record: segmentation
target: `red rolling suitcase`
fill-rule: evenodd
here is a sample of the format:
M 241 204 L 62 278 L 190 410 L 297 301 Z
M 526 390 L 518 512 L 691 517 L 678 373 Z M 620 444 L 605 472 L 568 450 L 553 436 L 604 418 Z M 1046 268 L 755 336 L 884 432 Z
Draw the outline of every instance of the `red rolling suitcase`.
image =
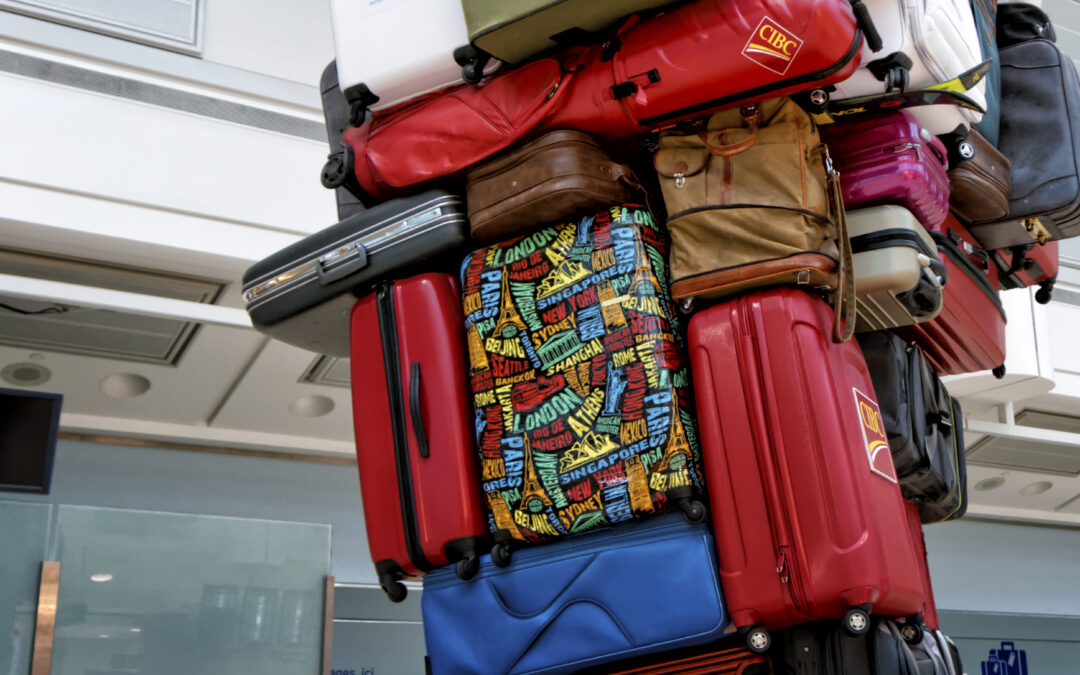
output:
M 545 128 L 575 128 L 609 139 L 634 135 L 723 108 L 789 94 L 845 80 L 858 67 L 863 36 L 854 17 L 850 0 L 696 0 L 644 21 L 629 20 L 614 37 L 578 71 L 561 106 L 541 125 Z
M 481 500 L 466 369 L 466 355 L 460 294 L 455 278 L 445 274 L 426 274 L 383 284 L 377 291 L 359 298 L 351 314 L 351 361 L 353 409 L 358 463 L 369 546 L 382 587 L 393 601 L 403 601 L 406 591 L 399 578 L 417 575 L 456 561 L 458 576 L 471 577 L 479 568 L 478 556 L 487 550 L 487 524 Z
M 931 230 L 931 234 L 938 246 L 939 256 L 947 271 L 947 280 L 943 290 L 943 309 L 934 320 L 897 329 L 897 333 L 920 347 L 939 375 L 958 374 L 1002 367 L 1005 359 L 1005 314 L 999 296 L 997 271 L 988 254 L 976 244 L 976 240 L 950 213 L 941 225 Z
M 922 523 L 918 507 L 913 503 L 905 500 L 904 505 L 907 516 L 908 525 L 916 555 L 917 562 L 922 580 L 924 598 L 925 602 L 923 612 L 924 625 L 933 630 L 938 630 L 940 626 L 933 594 L 930 572 L 928 566 Z
M 855 341 L 832 342 L 833 312 L 824 301 L 801 290 L 786 288 L 746 295 L 695 314 L 689 326 L 691 364 L 724 593 L 734 623 L 746 631 L 750 649 L 764 650 L 771 641 L 766 631 L 817 619 L 843 617 L 848 631 L 861 632 L 869 628 L 868 612 L 895 617 L 921 614 L 924 596 L 891 454 L 865 361 Z
M 1002 288 L 1007 289 L 1021 288 L 1036 285 L 1040 287 L 1036 294 L 1036 300 L 1043 305 L 1049 302 L 1059 269 L 1059 259 L 1058 242 L 1054 240 L 1041 244 L 1034 243 L 995 250 L 990 253 L 998 271 L 998 278 Z

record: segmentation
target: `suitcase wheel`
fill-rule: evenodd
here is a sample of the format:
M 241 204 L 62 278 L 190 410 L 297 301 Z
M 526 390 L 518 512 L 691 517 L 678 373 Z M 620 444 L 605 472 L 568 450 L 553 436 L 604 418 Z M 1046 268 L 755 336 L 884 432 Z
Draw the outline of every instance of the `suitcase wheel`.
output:
M 867 632 L 870 626 L 870 617 L 868 611 L 860 607 L 852 607 L 844 616 L 842 620 L 843 629 L 851 635 L 856 636 L 861 635 Z
M 509 565 L 511 561 L 511 546 L 509 542 L 498 542 L 493 545 L 491 552 L 491 558 L 493 563 L 499 567 L 505 567 Z
M 1004 378 L 1006 373 L 1006 369 L 1004 364 L 1003 364 L 991 370 L 995 378 L 1000 379 Z
M 771 636 L 768 631 L 758 627 L 751 627 L 746 633 L 746 641 L 748 649 L 752 652 L 757 653 L 763 653 L 769 650 L 771 646 Z
M 1040 304 L 1048 304 L 1051 300 L 1052 292 L 1056 279 L 1057 278 L 1052 278 L 1040 283 L 1039 289 L 1035 295 L 1035 300 Z
M 329 155 L 321 174 L 321 181 L 323 186 L 328 189 L 335 189 L 343 186 L 353 171 L 354 163 L 354 157 L 352 147 L 346 144 L 342 144 L 341 148 Z
M 462 67 L 462 79 L 469 84 L 476 85 L 483 79 L 485 69 L 491 57 L 485 52 L 471 45 L 467 45 L 455 49 L 453 56 L 456 63 Z
M 695 499 L 681 500 L 679 504 L 685 521 L 690 524 L 695 525 L 704 522 L 707 512 L 705 505 L 700 501 Z
M 462 580 L 467 580 L 473 578 L 479 570 L 479 559 L 475 554 L 471 554 L 457 561 L 455 568 L 455 574 Z
M 382 575 L 379 580 L 380 586 L 392 602 L 399 603 L 405 600 L 407 593 L 407 587 L 399 581 L 391 574 L 387 573 Z
M 692 314 L 694 307 L 694 297 L 687 297 L 677 301 L 677 311 L 685 316 Z
M 915 645 L 922 642 L 924 631 L 919 621 L 909 620 L 900 629 L 900 635 L 908 645 Z

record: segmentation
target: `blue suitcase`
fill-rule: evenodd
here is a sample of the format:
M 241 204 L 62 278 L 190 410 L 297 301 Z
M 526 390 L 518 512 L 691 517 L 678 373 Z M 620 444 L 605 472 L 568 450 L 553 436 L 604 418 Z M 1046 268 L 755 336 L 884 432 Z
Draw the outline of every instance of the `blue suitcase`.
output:
M 467 581 L 459 580 L 449 567 L 425 575 L 422 608 L 426 646 L 434 675 L 565 673 L 589 666 L 643 654 L 711 642 L 730 629 L 719 585 L 715 543 L 707 525 L 688 525 L 677 512 L 663 516 L 617 525 L 607 530 L 516 551 L 510 567 L 496 567 L 488 556 L 482 556 L 479 574 Z

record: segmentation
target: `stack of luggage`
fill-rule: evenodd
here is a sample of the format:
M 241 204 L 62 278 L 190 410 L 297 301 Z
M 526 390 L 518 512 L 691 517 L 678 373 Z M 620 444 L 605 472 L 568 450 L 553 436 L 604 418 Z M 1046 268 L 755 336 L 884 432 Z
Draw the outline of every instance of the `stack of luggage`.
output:
M 1045 15 L 1034 6 L 979 0 L 684 0 L 502 2 L 413 0 L 390 5 L 334 0 L 336 58 L 321 82 L 331 149 L 322 182 L 337 193 L 341 221 L 254 265 L 243 278 L 249 312 L 259 331 L 303 348 L 351 359 L 357 453 L 370 549 L 383 590 L 396 602 L 406 596 L 404 580 L 421 578 L 429 669 L 435 673 L 962 673 L 956 648 L 938 626 L 922 533 L 923 525 L 962 517 L 967 501 L 962 412 L 939 376 L 1003 368 L 1005 344 L 1000 290 L 1039 285 L 1038 300 L 1048 302 L 1057 269 L 1057 240 L 1080 234 L 1080 84 Z

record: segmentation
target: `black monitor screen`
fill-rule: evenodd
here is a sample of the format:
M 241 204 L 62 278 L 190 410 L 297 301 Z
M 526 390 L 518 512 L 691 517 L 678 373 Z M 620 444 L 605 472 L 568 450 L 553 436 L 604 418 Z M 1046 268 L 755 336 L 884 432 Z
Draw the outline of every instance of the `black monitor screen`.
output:
M 58 394 L 44 393 L 6 389 L 0 389 L 0 490 L 12 490 L 48 493 L 54 455 L 62 396 Z

